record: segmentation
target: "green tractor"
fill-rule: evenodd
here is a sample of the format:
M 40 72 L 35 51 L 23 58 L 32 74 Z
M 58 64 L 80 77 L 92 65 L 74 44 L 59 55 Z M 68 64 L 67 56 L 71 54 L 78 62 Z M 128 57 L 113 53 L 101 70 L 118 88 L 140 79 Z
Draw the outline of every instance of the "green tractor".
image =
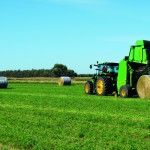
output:
M 117 83 L 118 67 L 118 63 L 112 63 L 108 62 L 102 63 L 97 62 L 97 64 L 93 65 L 97 67 L 96 70 L 96 74 L 93 75 L 92 80 L 93 81 L 87 81 L 85 84 L 85 93 L 90 94 L 96 93 L 101 96 L 105 96 L 109 94 L 113 94 L 114 91 L 117 91 Z M 91 70 L 92 69 L 92 65 L 90 65 Z
M 138 94 L 141 98 L 150 98 L 150 94 L 148 94 L 150 90 L 150 79 L 150 41 L 141 40 L 137 40 L 135 45 L 130 48 L 129 56 L 125 56 L 125 57 L 119 64 L 117 63 L 109 63 L 111 62 L 105 63 L 98 63 L 97 61 L 96 68 L 96 74 L 94 74 L 91 81 L 87 81 L 85 84 L 85 93 L 87 94 L 91 94 L 95 93 L 101 96 L 112 95 L 114 94 L 115 96 L 120 95 L 120 97 L 124 98 L 131 97 Z M 90 68 L 92 68 L 92 65 L 90 65 Z

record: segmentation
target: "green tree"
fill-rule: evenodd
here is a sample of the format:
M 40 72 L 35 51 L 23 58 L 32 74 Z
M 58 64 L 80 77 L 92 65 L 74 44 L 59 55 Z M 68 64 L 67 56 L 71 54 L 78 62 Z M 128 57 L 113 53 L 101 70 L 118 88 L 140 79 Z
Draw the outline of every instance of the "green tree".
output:
M 73 77 L 78 75 L 72 70 L 68 70 L 67 66 L 62 64 L 55 64 L 54 66 L 50 71 L 50 76 L 55 77 L 68 76 Z
M 67 71 L 67 67 L 65 65 L 61 64 L 55 64 L 53 68 L 51 70 L 51 76 L 56 77 L 64 76 L 65 75 Z

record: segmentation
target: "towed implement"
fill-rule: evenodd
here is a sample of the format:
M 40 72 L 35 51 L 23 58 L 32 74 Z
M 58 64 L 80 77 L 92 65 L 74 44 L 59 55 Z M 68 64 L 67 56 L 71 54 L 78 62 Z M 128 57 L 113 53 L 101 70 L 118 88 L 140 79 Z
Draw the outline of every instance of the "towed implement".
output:
M 131 97 L 134 95 L 139 95 L 139 97 L 144 98 L 150 98 L 150 69 L 150 41 L 142 40 L 138 40 L 135 45 L 130 47 L 130 49 L 129 56 L 125 56 L 123 60 L 120 61 L 120 63 L 116 63 L 110 62 L 101 63 L 97 62 L 98 63 L 93 66 L 96 66 L 96 74 L 93 75 L 92 80 L 86 81 L 85 86 L 85 93 L 87 94 L 91 94 L 95 93 L 100 96 L 113 95 L 117 96 L 120 95 L 120 97 L 124 98 Z M 90 65 L 91 69 L 93 65 Z

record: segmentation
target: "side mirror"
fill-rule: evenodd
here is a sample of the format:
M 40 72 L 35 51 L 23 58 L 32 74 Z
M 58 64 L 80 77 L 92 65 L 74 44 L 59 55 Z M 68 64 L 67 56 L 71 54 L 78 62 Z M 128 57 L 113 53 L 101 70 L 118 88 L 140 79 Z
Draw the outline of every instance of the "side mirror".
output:
M 92 69 L 92 65 L 90 65 L 90 69 Z

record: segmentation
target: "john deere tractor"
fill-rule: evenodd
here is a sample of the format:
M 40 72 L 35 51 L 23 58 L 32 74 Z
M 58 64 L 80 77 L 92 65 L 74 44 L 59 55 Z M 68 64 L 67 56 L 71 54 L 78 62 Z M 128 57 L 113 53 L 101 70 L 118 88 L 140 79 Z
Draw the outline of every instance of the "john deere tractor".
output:
M 85 93 L 90 94 L 97 93 L 99 95 L 104 96 L 110 94 L 111 94 L 115 91 L 117 90 L 117 83 L 118 67 L 118 63 L 115 63 L 111 62 L 113 63 L 108 62 L 102 63 L 97 62 L 97 64 L 93 65 L 97 67 L 96 70 L 96 74 L 93 75 L 92 80 L 93 81 L 87 81 L 85 84 Z M 92 68 L 92 65 L 90 65 L 90 68 Z
M 115 96 L 120 95 L 120 97 L 126 98 L 127 97 L 131 97 L 138 94 L 140 97 L 145 98 L 150 98 L 150 83 L 150 53 L 150 41 L 141 40 L 137 40 L 135 45 L 130 47 L 130 49 L 129 56 L 125 56 L 123 60 L 121 60 L 119 64 L 117 63 L 109 63 L 111 62 L 102 63 L 96 62 L 98 63 L 93 66 L 96 66 L 96 74 L 93 75 L 92 80 L 86 82 L 85 85 L 85 92 L 86 94 L 90 94 L 95 93 L 101 96 L 112 95 L 112 94 L 117 95 Z M 90 65 L 90 68 L 92 68 L 92 65 Z

